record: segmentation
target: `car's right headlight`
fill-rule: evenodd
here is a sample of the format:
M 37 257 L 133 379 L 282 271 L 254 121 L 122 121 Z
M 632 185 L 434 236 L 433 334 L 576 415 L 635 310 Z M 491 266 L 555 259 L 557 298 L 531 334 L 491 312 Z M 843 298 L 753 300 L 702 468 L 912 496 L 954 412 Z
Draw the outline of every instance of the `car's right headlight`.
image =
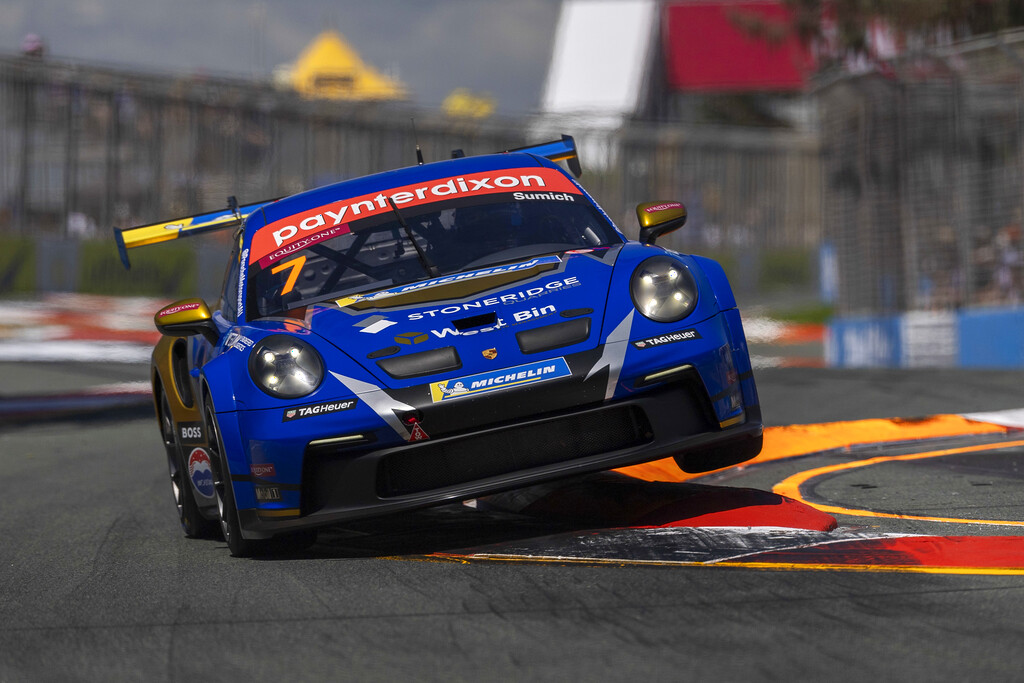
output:
M 259 341 L 251 351 L 248 364 L 250 375 L 256 385 L 266 393 L 277 398 L 291 399 L 301 397 L 313 392 L 321 383 L 324 373 L 324 365 L 319 353 L 308 343 L 298 338 L 286 335 L 271 335 Z
M 640 264 L 633 273 L 630 286 L 634 306 L 646 317 L 657 322 L 674 322 L 680 320 L 691 312 L 696 304 L 698 292 L 694 278 L 682 263 L 668 256 L 658 255 L 647 259 Z

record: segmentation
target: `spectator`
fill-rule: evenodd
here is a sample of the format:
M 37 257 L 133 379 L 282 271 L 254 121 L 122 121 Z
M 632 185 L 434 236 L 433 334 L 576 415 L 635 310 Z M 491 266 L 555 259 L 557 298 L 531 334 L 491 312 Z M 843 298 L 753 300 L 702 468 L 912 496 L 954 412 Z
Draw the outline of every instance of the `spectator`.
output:
M 38 34 L 30 33 L 23 37 L 20 44 L 20 53 L 26 57 L 41 59 L 44 55 L 45 47 L 43 40 Z

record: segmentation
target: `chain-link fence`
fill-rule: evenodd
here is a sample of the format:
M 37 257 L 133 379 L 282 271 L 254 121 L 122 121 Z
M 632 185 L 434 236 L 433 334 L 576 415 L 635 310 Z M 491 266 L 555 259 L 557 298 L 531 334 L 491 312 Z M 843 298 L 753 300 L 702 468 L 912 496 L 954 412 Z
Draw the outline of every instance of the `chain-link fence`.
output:
M 0 59 L 0 203 L 0 231 L 73 236 L 99 231 L 106 235 L 111 224 L 126 225 L 193 213 L 223 204 L 230 193 L 245 201 L 274 197 L 329 182 L 413 163 L 417 140 L 428 155 L 447 156 L 453 146 L 473 145 L 477 152 L 523 145 L 522 135 L 510 127 L 476 125 L 463 130 L 431 120 L 429 115 L 396 105 L 339 103 L 301 100 L 298 96 L 243 81 L 181 79 L 103 70 L 41 61 Z
M 630 122 L 614 128 L 532 117 L 467 122 L 401 103 L 359 103 L 310 100 L 251 81 L 144 74 L 22 58 L 0 58 L 0 294 L 46 290 L 186 294 L 215 292 L 221 277 L 217 236 L 138 254 L 130 281 L 120 270 L 108 228 L 150 222 L 222 207 L 230 194 L 245 202 L 279 196 L 325 183 L 412 164 L 417 143 L 428 160 L 447 158 L 454 148 L 477 154 L 517 147 L 564 132 L 576 136 L 584 169 L 583 183 L 627 234 L 636 236 L 635 204 L 654 199 L 680 199 L 690 208 L 688 227 L 663 239 L 666 246 L 719 258 L 727 268 L 742 305 L 760 303 L 781 289 L 803 302 L 819 297 L 817 265 L 838 313 L 832 362 L 857 357 L 869 364 L 970 364 L 965 347 L 991 357 L 986 335 L 965 336 L 963 331 L 1005 327 L 1007 317 L 964 317 L 963 311 L 1024 310 L 1024 57 L 1024 32 L 999 35 L 905 59 L 870 74 L 839 77 L 815 93 L 820 125 L 817 132 Z M 842 328 L 843 319 L 870 317 L 862 327 Z M 933 341 L 944 336 L 957 339 L 947 348 Z
M 135 73 L 21 58 L 0 59 L 0 238 L 29 240 L 48 253 L 33 260 L 37 272 L 21 286 L 47 290 L 80 288 L 87 274 L 90 290 L 115 290 L 124 283 L 113 257 L 105 273 L 98 254 L 90 261 L 76 244 L 91 240 L 109 241 L 110 228 L 169 219 L 223 206 L 230 194 L 244 203 L 284 195 L 315 186 L 414 163 L 417 143 L 427 160 L 447 158 L 455 148 L 476 155 L 541 141 L 542 131 L 574 134 L 581 150 L 585 185 L 626 233 L 636 236 L 635 204 L 656 199 L 682 199 L 690 209 L 689 227 L 663 240 L 667 245 L 720 257 L 733 275 L 740 296 L 753 297 L 772 286 L 814 289 L 814 261 L 821 228 L 820 164 L 817 137 L 784 131 L 629 124 L 619 128 L 556 127 L 570 124 L 531 118 L 464 121 L 399 103 L 351 103 L 307 100 L 256 82 Z M 219 285 L 218 262 L 222 257 L 206 238 L 195 268 L 186 268 L 172 287 L 198 276 L 205 293 Z M 26 260 L 0 256 L 0 292 L 8 290 Z M 792 267 L 765 265 L 765 251 L 784 254 Z
M 842 77 L 819 90 L 824 180 L 824 245 L 835 255 L 836 313 L 825 355 L 833 365 L 973 366 L 1024 367 L 1024 235 L 1021 228 L 1024 205 L 1024 31 L 985 37 L 968 43 L 905 58 L 871 74 Z
M 1024 182 L 1024 64 L 1017 55 L 1024 47 L 1024 34 L 895 63 L 891 71 L 841 79 L 820 92 L 825 188 L 826 239 L 836 248 L 839 281 L 837 311 L 843 314 L 874 314 L 907 311 L 949 310 L 990 305 L 1016 305 L 1024 292 L 1021 225 Z

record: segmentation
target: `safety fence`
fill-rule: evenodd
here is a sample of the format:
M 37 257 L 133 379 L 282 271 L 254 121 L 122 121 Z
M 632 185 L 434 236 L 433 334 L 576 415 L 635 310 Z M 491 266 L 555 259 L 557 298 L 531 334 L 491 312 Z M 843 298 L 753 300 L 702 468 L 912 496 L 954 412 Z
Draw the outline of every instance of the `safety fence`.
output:
M 782 129 L 630 123 L 614 127 L 534 117 L 461 120 L 401 103 L 362 103 L 309 100 L 255 81 L 148 73 L 14 57 L 0 58 L 0 294 L 40 291 L 128 292 L 156 296 L 216 292 L 225 243 L 214 236 L 138 254 L 132 274 L 122 272 L 110 240 L 110 227 L 145 223 L 223 207 L 229 194 L 246 203 L 414 163 L 417 144 L 428 161 L 447 158 L 456 148 L 473 155 L 513 148 L 568 133 L 576 137 L 584 169 L 583 183 L 627 234 L 636 236 L 635 204 L 656 199 L 682 199 L 691 213 L 687 227 L 663 239 L 668 246 L 721 259 L 744 306 L 776 298 L 805 302 L 826 298 L 835 308 L 828 359 L 836 365 L 969 365 L 977 344 L 963 335 L 1001 321 L 1012 332 L 1024 287 L 1024 33 L 1009 33 L 909 57 L 864 75 L 838 77 L 816 90 L 819 128 L 811 134 Z
M 99 273 L 82 242 L 109 240 L 111 226 L 129 226 L 225 207 L 230 194 L 243 203 L 281 196 L 330 182 L 413 164 L 417 144 L 427 160 L 447 159 L 456 148 L 469 155 L 506 150 L 566 133 L 576 136 L 584 169 L 583 184 L 627 234 L 636 236 L 635 204 L 656 199 L 682 199 L 690 208 L 689 226 L 664 240 L 669 246 L 719 257 L 734 276 L 741 298 L 779 290 L 816 291 L 816 249 L 821 233 L 821 178 L 817 136 L 779 130 L 632 124 L 609 129 L 532 117 L 478 121 L 454 119 L 402 103 L 356 103 L 306 99 L 255 81 L 136 72 L 15 57 L 0 59 L 0 240 L 28 239 L 36 243 L 34 263 L 0 256 L 0 294 L 13 284 L 38 290 L 106 290 L 133 282 L 115 273 Z M 207 273 L 219 254 L 197 269 L 205 291 L 221 276 Z M 203 238 L 203 252 L 217 251 L 217 241 Z M 149 277 L 145 293 L 156 293 Z M 111 255 L 109 269 L 121 268 Z
M 888 313 L 911 310 L 954 310 L 958 308 L 1018 304 L 1024 291 L 1021 224 L 1024 194 L 1024 32 L 960 46 L 956 51 L 933 52 L 891 65 L 889 71 L 839 80 L 822 89 L 820 94 L 825 186 L 825 239 L 835 248 L 839 271 L 837 310 L 843 314 Z
M 981 348 L 976 330 L 996 331 L 992 321 L 1003 319 L 1003 332 L 993 338 L 1009 345 L 1024 346 L 1016 311 L 1024 296 L 1024 235 L 1021 228 L 1024 205 L 1024 31 L 987 37 L 953 47 L 910 56 L 869 74 L 840 77 L 819 90 L 824 187 L 823 252 L 830 257 L 825 279 L 832 282 L 836 315 L 828 355 L 833 365 L 963 365 L 1024 366 L 1016 354 L 973 355 Z

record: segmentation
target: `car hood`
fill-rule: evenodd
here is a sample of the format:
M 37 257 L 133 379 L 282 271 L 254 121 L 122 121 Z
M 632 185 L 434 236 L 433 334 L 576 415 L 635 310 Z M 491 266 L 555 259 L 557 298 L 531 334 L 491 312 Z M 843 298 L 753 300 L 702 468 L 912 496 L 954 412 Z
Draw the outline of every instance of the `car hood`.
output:
M 519 366 L 595 348 L 600 340 L 615 263 L 621 246 L 588 250 L 579 250 L 556 256 L 541 256 L 516 263 L 474 270 L 363 295 L 357 295 L 314 307 L 307 319 L 312 332 L 334 345 L 376 378 L 384 387 L 399 388 L 436 380 Z

